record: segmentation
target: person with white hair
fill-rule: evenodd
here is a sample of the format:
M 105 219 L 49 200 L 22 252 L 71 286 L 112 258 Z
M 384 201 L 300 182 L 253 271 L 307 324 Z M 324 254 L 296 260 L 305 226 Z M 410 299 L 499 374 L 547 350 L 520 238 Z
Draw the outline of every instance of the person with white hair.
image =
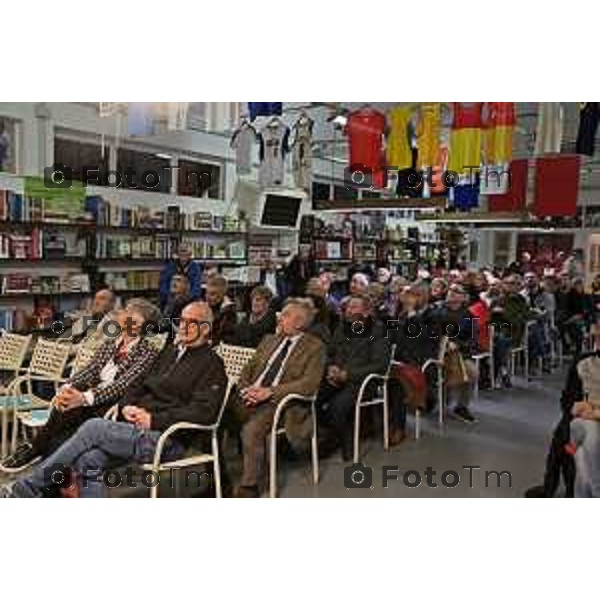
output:
M 144 464 L 152 461 L 161 435 L 176 423 L 185 422 L 208 426 L 215 422 L 221 409 L 227 387 L 227 379 L 223 361 L 212 349 L 209 342 L 212 313 L 207 303 L 197 302 L 188 305 L 183 310 L 175 343 L 165 347 L 152 370 L 135 389 L 130 390 L 123 399 L 118 422 L 102 418 L 90 418 L 68 440 L 24 477 L 10 486 L 0 487 L 0 497 L 13 498 L 18 497 L 29 498 L 42 497 L 67 479 L 80 497 L 103 497 L 106 493 L 103 474 L 108 465 L 125 465 L 131 462 Z M 182 430 L 172 434 L 163 446 L 161 457 L 163 461 L 176 460 L 183 456 L 192 443 L 197 443 L 199 436 L 198 431 Z

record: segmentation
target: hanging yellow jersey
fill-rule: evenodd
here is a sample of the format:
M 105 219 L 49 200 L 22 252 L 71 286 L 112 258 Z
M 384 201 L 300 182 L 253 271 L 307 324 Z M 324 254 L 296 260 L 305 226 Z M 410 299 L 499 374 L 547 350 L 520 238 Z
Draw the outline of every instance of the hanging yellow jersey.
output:
M 436 165 L 438 156 L 440 139 L 441 108 L 439 103 L 423 103 L 420 108 L 420 112 L 417 130 L 418 163 L 421 168 L 432 167 Z
M 412 115 L 412 109 L 409 107 L 399 107 L 391 109 L 388 122 L 390 129 L 387 142 L 387 165 L 399 169 L 406 169 L 412 167 L 412 155 L 410 141 L 409 125 Z

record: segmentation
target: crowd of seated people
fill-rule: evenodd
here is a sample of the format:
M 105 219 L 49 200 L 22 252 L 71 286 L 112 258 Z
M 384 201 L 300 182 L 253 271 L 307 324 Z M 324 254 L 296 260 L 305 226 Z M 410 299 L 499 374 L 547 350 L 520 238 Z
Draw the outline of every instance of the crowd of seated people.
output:
M 578 278 L 545 276 L 540 283 L 536 273 L 455 270 L 432 277 L 424 270 L 412 281 L 380 268 L 374 282 L 364 272 L 354 272 L 346 293 L 335 298 L 331 293 L 332 274 L 323 273 L 306 281 L 302 296 L 276 299 L 268 286 L 258 285 L 249 292 L 249 312 L 241 316 L 228 291 L 227 279 L 217 273 L 207 276 L 204 301 L 193 300 L 184 277 L 175 274 L 163 305 L 165 316 L 178 321 L 162 352 L 146 338 L 143 324 L 161 318 L 157 309 L 145 300 L 133 300 L 121 311 L 110 313 L 121 325 L 126 319 L 134 325 L 101 345 L 90 364 L 61 387 L 52 402 L 50 417 L 31 442 L 22 444 L 0 467 L 5 473 L 16 473 L 36 462 L 33 470 L 2 491 L 5 496 L 48 496 L 52 487 L 44 478 L 44 467 L 59 461 L 85 481 L 85 469 L 103 469 L 110 462 L 147 461 L 163 431 L 180 420 L 212 425 L 222 403 L 227 385 L 223 362 L 213 350 L 221 343 L 257 349 L 245 367 L 224 411 L 222 443 L 238 438 L 242 468 L 240 477 L 234 482 L 227 464 L 223 465 L 227 492 L 242 497 L 260 496 L 264 486 L 265 447 L 278 403 L 289 394 L 315 397 L 320 451 L 324 455 L 339 450 L 344 460 L 352 459 L 354 409 L 361 384 L 368 375 L 388 373 L 390 445 L 405 441 L 407 409 L 438 410 L 436 387 L 443 384 L 450 416 L 470 425 L 477 422 L 472 394 L 476 383 L 499 387 L 511 387 L 513 351 L 520 348 L 543 370 L 549 370 L 557 342 L 581 364 L 587 329 L 595 321 L 600 301 L 585 294 Z M 565 438 L 565 424 L 576 423 L 580 454 L 588 453 L 597 435 L 579 421 L 599 412 L 600 397 L 587 400 L 570 393 L 570 405 L 553 455 Z M 313 428 L 307 411 L 296 405 L 283 414 L 287 439 L 293 448 L 304 449 Z M 188 433 L 175 436 L 164 450 L 169 457 L 181 457 L 192 441 Z M 476 356 L 491 352 L 494 360 L 485 370 L 476 368 Z M 568 386 L 593 389 L 593 383 L 572 383 L 585 377 L 581 366 Z M 117 422 L 102 419 L 106 410 L 116 403 L 120 408 Z M 104 492 L 90 480 L 81 495 L 99 496 Z M 114 304 L 114 296 L 103 292 L 99 302 L 107 312 Z M 439 382 L 440 371 L 423 369 L 431 361 L 442 361 L 443 381 Z M 594 467 L 587 466 L 588 490 L 595 489 Z M 377 392 L 375 383 L 365 394 L 371 396 Z

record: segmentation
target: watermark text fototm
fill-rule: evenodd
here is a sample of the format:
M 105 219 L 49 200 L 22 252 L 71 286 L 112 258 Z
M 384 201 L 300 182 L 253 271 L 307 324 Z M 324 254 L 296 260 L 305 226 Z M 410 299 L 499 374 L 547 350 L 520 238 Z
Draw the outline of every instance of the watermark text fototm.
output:
M 385 171 L 388 177 L 396 180 L 399 187 L 406 189 L 417 189 L 426 184 L 432 190 L 456 187 L 460 182 L 468 186 L 475 187 L 477 183 L 476 175 L 481 167 L 473 165 L 466 165 L 461 173 L 468 173 L 462 180 L 458 172 L 451 170 L 444 170 L 440 172 L 439 168 L 429 167 L 420 170 L 414 169 L 402 169 L 392 166 L 386 166 Z M 374 169 L 358 164 L 354 164 L 344 170 L 344 184 L 349 189 L 374 189 L 373 179 Z M 486 188 L 492 185 L 499 186 L 505 184 L 509 189 L 512 185 L 512 178 L 510 170 L 490 168 L 485 170 L 482 178 Z
M 177 477 L 181 469 L 169 468 L 159 472 L 152 470 L 137 471 L 139 484 L 134 481 L 136 470 L 131 465 L 122 470 L 109 469 L 105 470 L 89 470 L 80 474 L 80 484 L 82 489 L 87 489 L 91 484 L 100 483 L 109 489 L 124 488 L 145 488 L 149 489 L 157 487 L 161 484 L 166 485 L 171 489 L 182 487 L 186 489 L 191 488 L 195 489 L 200 488 L 213 489 L 213 476 L 212 472 L 205 471 L 187 470 L 184 477 Z M 73 489 L 78 484 L 71 475 L 71 470 L 64 464 L 54 464 L 44 468 L 44 485 L 49 488 L 55 487 L 65 489 Z
M 462 482 L 471 489 L 474 487 L 473 478 L 474 473 L 483 470 L 480 465 L 465 465 L 461 467 L 461 471 L 453 470 L 447 470 L 439 472 L 428 466 L 424 471 L 409 469 L 401 470 L 398 465 L 383 465 L 381 469 L 381 478 L 374 483 L 380 483 L 382 488 L 387 489 L 391 484 L 402 485 L 408 488 L 417 488 L 421 486 L 432 488 L 442 487 L 449 488 L 457 488 Z M 344 469 L 344 484 L 347 489 L 374 489 L 373 469 L 361 463 L 356 463 Z M 505 486 L 512 489 L 512 475 L 510 471 L 487 470 L 482 472 L 485 477 L 485 488 L 491 487 L 495 484 L 496 489 Z
M 142 172 L 130 167 L 126 167 L 122 170 L 110 170 L 97 165 L 83 166 L 80 171 L 60 163 L 56 163 L 51 166 L 44 168 L 44 186 L 49 189 L 66 189 L 71 188 L 74 179 L 80 181 L 84 187 L 91 185 L 110 187 L 122 187 L 146 190 L 170 189 L 174 181 L 178 181 L 178 166 L 167 166 L 161 167 L 157 170 L 149 169 Z M 212 185 L 210 172 L 199 170 L 185 169 L 185 187 L 190 188 L 197 186 L 201 189 L 209 189 Z
M 103 335 L 108 339 L 116 339 L 125 331 L 130 338 L 134 338 L 140 335 L 150 337 L 154 337 L 162 333 L 168 332 L 179 329 L 181 324 L 181 318 L 163 318 L 158 322 L 150 320 L 144 323 L 139 333 L 134 332 L 134 320 L 128 316 L 125 321 L 124 327 L 116 320 L 107 320 L 101 323 L 100 327 Z M 186 335 L 191 334 L 199 338 L 203 330 L 210 332 L 212 326 L 210 322 L 206 321 L 195 321 L 187 320 L 184 324 Z M 70 333 L 64 322 L 57 320 L 51 325 L 50 330 L 53 336 L 66 339 L 70 338 Z M 89 316 L 82 317 L 83 330 L 86 330 L 94 324 L 99 324 L 99 320 Z

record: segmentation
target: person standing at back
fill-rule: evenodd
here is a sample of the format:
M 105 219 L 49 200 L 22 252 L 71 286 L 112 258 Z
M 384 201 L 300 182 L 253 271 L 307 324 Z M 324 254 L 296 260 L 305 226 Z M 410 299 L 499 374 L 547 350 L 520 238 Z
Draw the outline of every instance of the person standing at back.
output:
M 176 257 L 167 263 L 161 274 L 160 283 L 160 304 L 161 310 L 165 310 L 171 291 L 171 281 L 176 274 L 187 278 L 189 286 L 189 295 L 192 300 L 199 300 L 201 296 L 202 273 L 202 269 L 200 265 L 192 259 L 192 253 L 190 248 L 187 244 L 181 243 L 178 248 Z

